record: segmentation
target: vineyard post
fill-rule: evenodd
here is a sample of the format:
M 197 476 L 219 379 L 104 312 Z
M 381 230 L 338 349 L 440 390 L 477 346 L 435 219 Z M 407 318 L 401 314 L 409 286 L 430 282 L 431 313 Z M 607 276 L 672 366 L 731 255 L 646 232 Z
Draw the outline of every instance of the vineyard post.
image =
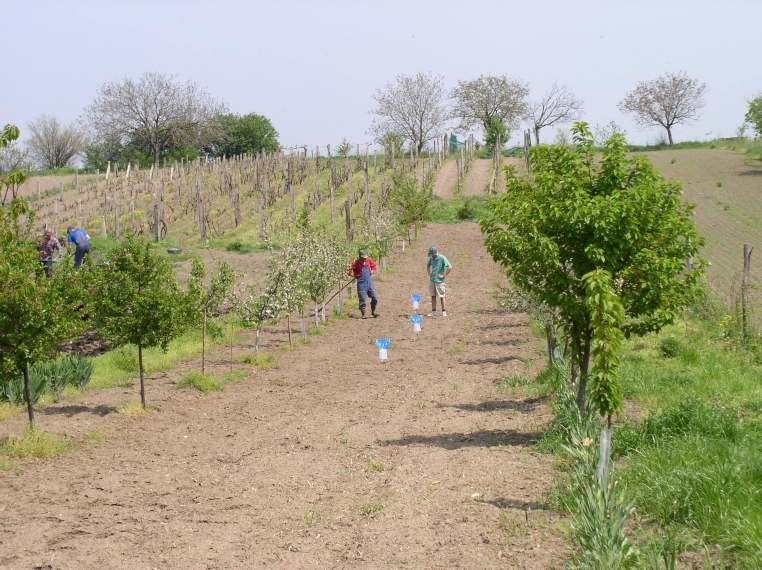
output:
M 336 177 L 335 166 L 332 157 L 330 145 L 327 145 L 327 149 L 329 168 L 330 171 L 329 176 L 329 200 L 331 224 L 335 224 L 335 191 Z
M 266 239 L 266 228 L 264 206 L 264 198 L 260 198 L 258 205 L 259 231 L 258 235 L 260 242 L 264 242 Z
M 347 242 L 351 243 L 353 240 L 352 224 L 351 215 L 351 196 L 348 196 L 344 204 L 345 220 L 345 224 L 346 236 Z
M 748 296 L 751 254 L 753 250 L 748 243 L 743 243 L 743 267 L 741 289 L 742 332 L 742 334 L 744 339 L 748 338 L 749 334 L 748 311 L 749 300 Z
M 367 149 L 366 150 L 364 165 L 364 190 L 366 194 L 367 198 L 367 203 L 368 215 L 369 219 L 372 215 L 372 197 L 370 189 L 369 178 L 369 159 Z
M 203 203 L 201 198 L 199 165 L 195 170 L 195 204 L 200 238 L 202 243 L 206 243 L 206 230 L 203 207 Z
M 295 188 L 292 180 L 293 174 L 293 165 L 292 167 L 293 160 L 289 157 L 287 160 L 286 187 L 286 192 L 290 197 L 290 212 L 293 221 L 296 217 L 296 205 Z

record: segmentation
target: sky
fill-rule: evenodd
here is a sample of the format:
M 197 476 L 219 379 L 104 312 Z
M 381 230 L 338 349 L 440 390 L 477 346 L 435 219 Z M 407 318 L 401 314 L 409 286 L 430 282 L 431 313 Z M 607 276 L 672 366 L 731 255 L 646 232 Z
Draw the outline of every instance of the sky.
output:
M 748 99 L 762 91 L 762 68 L 756 62 L 761 45 L 762 0 L 546 0 L 542 2 L 482 0 L 478 2 L 443 0 L 321 0 L 241 1 L 237 0 L 0 0 L 0 124 L 13 122 L 22 128 L 40 114 L 54 115 L 65 122 L 78 122 L 101 84 L 155 70 L 197 82 L 236 113 L 257 112 L 271 118 L 284 146 L 337 144 L 344 138 L 354 143 L 369 143 L 375 91 L 399 75 L 426 72 L 443 76 L 448 91 L 460 80 L 474 79 L 483 74 L 505 75 L 528 83 L 531 97 L 538 97 L 554 83 L 567 85 L 585 103 L 584 119 L 593 125 L 615 121 L 625 129 L 630 143 L 652 143 L 664 136 L 657 128 L 640 128 L 616 106 L 637 82 L 680 70 L 707 83 L 706 102 L 699 121 L 673 129 L 677 141 L 733 136 L 742 121 Z M 522 132 L 513 131 L 512 140 L 519 141 Z M 543 138 L 553 139 L 554 127 Z

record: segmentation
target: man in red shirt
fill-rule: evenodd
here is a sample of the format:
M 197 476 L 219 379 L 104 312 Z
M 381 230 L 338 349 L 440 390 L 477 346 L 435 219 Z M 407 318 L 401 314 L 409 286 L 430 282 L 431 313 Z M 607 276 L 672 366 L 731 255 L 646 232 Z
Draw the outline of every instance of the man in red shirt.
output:
M 372 275 L 376 272 L 376 263 L 370 258 L 365 250 L 360 250 L 358 258 L 352 262 L 350 271 L 356 280 L 359 303 L 359 308 L 363 319 L 366 319 L 366 303 L 368 296 L 371 300 L 371 313 L 374 318 L 379 316 L 376 310 L 378 302 L 375 291 L 372 279 Z

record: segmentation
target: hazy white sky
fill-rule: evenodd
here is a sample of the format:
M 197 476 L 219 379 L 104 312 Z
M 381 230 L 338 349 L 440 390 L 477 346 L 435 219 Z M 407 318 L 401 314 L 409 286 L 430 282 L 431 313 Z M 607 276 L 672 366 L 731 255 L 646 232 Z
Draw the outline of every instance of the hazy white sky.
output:
M 76 120 L 102 82 L 157 70 L 196 81 L 236 112 L 259 112 L 271 118 L 284 144 L 337 144 L 343 136 L 354 142 L 368 142 L 374 91 L 399 73 L 433 72 L 444 76 L 447 86 L 485 74 L 505 74 L 528 82 L 533 95 L 539 95 L 555 81 L 569 86 L 585 103 L 585 119 L 592 124 L 614 120 L 625 128 L 632 142 L 653 142 L 662 135 L 657 129 L 640 130 L 616 108 L 619 100 L 638 80 L 653 78 L 665 72 L 683 70 L 707 83 L 706 106 L 698 123 L 674 129 L 676 140 L 732 136 L 742 121 L 747 99 L 762 90 L 762 69 L 757 62 L 761 45 L 762 0 L 639 0 L 451 1 L 280 0 L 271 2 L 234 0 L 0 0 L 0 125 L 11 121 L 22 127 L 40 113 L 52 114 L 66 121 Z M 553 139 L 552 128 L 544 138 Z

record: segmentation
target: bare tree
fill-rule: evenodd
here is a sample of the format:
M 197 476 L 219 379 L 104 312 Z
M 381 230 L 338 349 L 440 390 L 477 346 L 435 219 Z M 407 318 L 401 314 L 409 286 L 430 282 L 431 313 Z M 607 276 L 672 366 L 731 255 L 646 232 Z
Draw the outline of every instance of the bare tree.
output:
M 459 81 L 451 96 L 454 102 L 452 116 L 459 120 L 459 129 L 466 130 L 477 125 L 487 131 L 492 121 L 498 120 L 508 128 L 515 128 L 521 118 L 525 116 L 528 110 L 526 99 L 529 93 L 527 85 L 518 80 L 510 79 L 506 76 L 492 76 L 482 75 L 477 80 Z
M 377 117 L 371 130 L 379 137 L 391 132 L 401 135 L 420 153 L 426 143 L 439 135 L 447 120 L 447 115 L 443 103 L 444 93 L 442 77 L 419 72 L 414 76 L 398 75 L 394 82 L 377 91 L 374 97 L 377 105 L 373 112 Z
M 576 98 L 566 86 L 559 86 L 554 83 L 550 90 L 538 101 L 532 105 L 529 111 L 529 117 L 531 121 L 535 137 L 535 143 L 539 145 L 539 134 L 541 129 L 557 124 L 570 122 L 579 118 L 583 107 L 582 101 Z
M 214 126 L 215 120 L 225 109 L 223 104 L 214 100 L 194 82 L 180 82 L 175 77 L 160 73 L 146 73 L 136 80 L 128 78 L 120 82 L 109 82 L 102 86 L 93 102 L 86 110 L 86 115 L 97 139 L 113 141 L 118 140 L 124 144 L 137 139 L 150 150 L 155 163 L 159 163 L 163 151 L 173 147 L 187 145 L 201 145 L 205 134 Z
M 619 126 L 615 121 L 611 121 L 603 125 L 597 124 L 593 127 L 594 140 L 599 146 L 603 146 L 614 134 L 621 134 L 626 137 L 626 131 Z
M 619 107 L 622 111 L 632 113 L 641 126 L 660 126 L 666 129 L 670 146 L 673 143 L 672 126 L 697 119 L 700 111 L 704 104 L 703 98 L 706 87 L 706 83 L 701 83 L 696 79 L 688 77 L 685 72 L 675 74 L 668 73 L 654 80 L 641 82 L 620 102 Z
M 85 139 L 84 134 L 73 125 L 63 126 L 55 117 L 44 115 L 32 121 L 28 125 L 31 135 L 26 144 L 33 159 L 40 168 L 60 168 L 69 166 L 74 158 L 83 150 Z
M 4 147 L 0 147 L 0 175 L 7 174 L 14 171 L 24 171 L 29 169 L 30 165 L 29 154 L 28 150 L 20 146 L 17 141 L 13 141 Z

